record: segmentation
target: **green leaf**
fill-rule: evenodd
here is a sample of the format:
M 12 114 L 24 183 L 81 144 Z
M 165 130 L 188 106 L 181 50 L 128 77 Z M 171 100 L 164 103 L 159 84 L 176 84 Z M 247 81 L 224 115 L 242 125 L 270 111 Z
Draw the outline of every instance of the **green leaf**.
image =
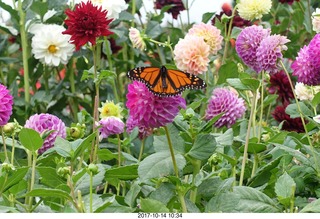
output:
M 23 167 L 15 170 L 10 177 L 6 178 L 8 179 L 6 181 L 4 176 L 1 176 L 0 178 L 0 191 L 4 192 L 12 186 L 19 183 L 25 176 L 27 173 L 29 168 L 27 167 Z
M 213 126 L 216 121 L 222 117 L 224 113 L 219 113 L 221 114 L 218 114 L 211 119 L 202 126 L 200 127 L 199 132 L 199 133 L 202 132 L 211 132 Z
M 146 34 L 149 35 L 147 36 L 151 38 L 155 38 L 157 37 L 162 33 L 162 29 L 159 23 L 155 21 L 149 21 L 146 28 Z
M 29 150 L 33 152 L 34 152 L 40 148 L 41 148 L 43 144 L 43 140 L 38 132 L 32 129 L 27 128 L 24 128 L 20 131 L 19 135 L 19 139 L 22 145 Z
M 17 23 L 18 23 L 20 19 L 18 14 L 18 10 L 14 10 L 10 5 L 6 4 L 2 1 L 0 1 L 0 8 L 5 10 L 10 13 L 11 18 L 14 18 Z
M 43 166 L 39 166 L 41 167 L 36 167 L 37 171 L 38 171 L 40 176 L 41 176 L 40 180 L 43 184 L 48 186 L 52 188 L 55 188 L 62 184 L 63 184 L 67 183 L 60 177 L 58 175 L 55 168 L 51 167 Z
M 39 15 L 40 15 L 41 18 L 43 18 L 43 17 L 48 10 L 47 4 L 46 2 L 42 2 L 34 1 L 31 6 L 30 9 Z
M 250 88 L 242 83 L 242 81 L 238 78 L 229 78 L 226 80 L 228 84 L 236 89 L 241 90 L 250 90 Z
M 171 212 L 169 210 L 162 202 L 148 198 L 149 199 L 141 199 L 140 206 L 141 204 L 141 209 L 143 212 L 152 213 L 156 212 L 163 213 L 167 213 Z
M 198 134 L 196 138 L 194 143 L 191 149 L 187 154 L 194 158 L 199 160 L 203 160 L 209 158 L 215 150 L 216 148 L 216 141 L 214 136 L 209 134 Z
M 294 157 L 299 161 L 308 166 L 312 165 L 311 164 L 310 159 L 307 158 L 306 155 L 305 155 L 299 151 L 291 148 L 287 146 L 285 146 L 281 144 L 274 144 L 277 148 L 285 151 L 289 154 Z
M 294 102 L 294 104 L 291 104 L 287 106 L 285 111 L 289 116 L 290 114 L 290 118 L 300 118 L 300 114 L 297 106 Z M 299 105 L 303 115 L 306 116 L 308 116 L 313 117 L 314 115 L 312 111 L 302 102 L 299 102 Z
M 87 149 L 91 147 L 92 142 L 95 138 L 96 136 L 96 132 L 94 132 L 92 133 L 83 140 L 80 145 L 79 144 L 76 148 L 72 148 L 74 149 L 74 153 L 73 156 L 71 156 L 72 161 L 73 160 L 77 158 L 79 156 Z
M 97 153 L 99 160 L 104 161 L 108 161 L 113 159 L 117 159 L 118 157 L 118 155 L 113 153 L 109 150 L 105 148 L 98 150 Z
M 286 172 L 281 176 L 280 176 L 275 184 L 275 192 L 280 203 L 288 207 L 289 205 L 290 207 L 290 199 L 294 196 L 296 187 L 296 184 L 290 175 L 289 176 Z
M 137 164 L 133 164 L 135 165 L 124 166 L 112 168 L 105 171 L 105 179 L 107 180 L 111 178 L 116 178 L 122 180 L 132 180 L 137 178 L 138 176 L 138 166 Z
M 133 208 L 136 206 L 137 197 L 141 190 L 141 186 L 139 186 L 137 182 L 136 182 L 132 184 L 129 191 L 127 193 L 124 200 L 126 204 Z
M 299 213 L 320 213 L 320 199 L 318 199 L 306 205 Z
M 313 107 L 315 107 L 320 104 L 320 92 L 319 92 L 315 94 L 312 100 L 312 102 L 311 102 Z
M 219 76 L 217 84 L 222 84 L 226 82 L 228 78 L 229 79 L 238 78 L 239 75 L 238 70 L 237 64 L 233 61 L 228 61 L 220 67 L 219 72 Z
M 219 212 L 231 213 L 236 212 L 235 210 L 235 206 L 237 206 L 240 200 L 240 199 L 239 195 L 236 195 L 230 192 L 225 192 L 227 193 L 221 193 L 216 196 L 213 196 L 206 205 L 205 208 L 205 212 L 211 213 L 212 212 L 218 213 Z
M 269 197 L 265 194 L 256 189 L 250 187 L 240 186 L 235 186 L 234 189 L 234 194 L 239 197 L 240 197 L 240 199 L 238 203 L 235 207 L 235 208 L 238 212 L 259 213 L 275 213 L 280 212 L 280 209 L 278 208 L 276 203 Z M 232 199 L 233 197 L 232 195 L 228 198 Z
M 207 23 L 208 21 L 212 19 L 212 17 L 217 13 L 213 12 L 206 12 L 208 13 L 204 13 L 202 16 L 202 21 L 203 23 Z
M 260 86 L 260 81 L 256 79 L 250 78 L 245 78 L 241 79 L 241 82 L 246 86 L 252 91 L 256 91 Z
M 174 173 L 174 170 L 171 156 L 169 151 L 164 151 L 162 152 L 158 152 L 150 155 L 140 162 L 140 164 L 138 168 L 138 174 L 142 181 L 145 180 L 153 178 L 166 176 Z M 180 154 L 175 154 L 175 157 L 177 165 L 178 170 L 182 170 L 185 165 L 186 165 L 186 161 L 184 157 Z
M 265 144 L 259 143 L 249 143 L 248 146 L 248 153 L 256 154 L 266 150 L 267 146 Z M 244 152 L 244 146 L 241 146 L 239 149 L 240 152 Z
M 59 154 L 61 156 L 66 158 L 71 156 L 72 145 L 71 144 L 69 141 L 64 139 L 59 136 L 58 135 L 55 141 L 54 146 L 46 151 L 41 155 L 44 156 L 53 152 L 55 152 Z
M 170 134 L 171 141 L 174 151 L 182 154 L 185 153 L 185 144 L 183 139 L 180 135 L 180 131 L 174 125 L 170 124 L 167 126 Z M 164 135 L 160 135 L 162 136 L 154 136 L 154 150 L 157 152 L 168 151 L 169 149 L 168 141 L 166 136 Z
M 62 190 L 56 189 L 42 188 L 38 188 L 40 189 L 34 189 L 26 194 L 25 196 L 40 197 L 51 197 L 65 199 L 71 201 L 72 201 L 72 198 L 70 194 Z
M 105 199 L 101 202 L 100 203 L 100 204 L 96 206 L 94 204 L 95 208 L 94 213 L 98 213 L 102 212 L 107 208 L 113 203 L 114 203 L 115 199 L 115 196 L 110 196 L 112 197 L 109 197 Z

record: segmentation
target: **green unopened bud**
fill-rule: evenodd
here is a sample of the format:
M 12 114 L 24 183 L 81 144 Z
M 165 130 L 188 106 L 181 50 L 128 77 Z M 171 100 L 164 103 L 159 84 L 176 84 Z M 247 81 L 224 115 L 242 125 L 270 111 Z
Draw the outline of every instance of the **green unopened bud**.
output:
M 66 166 L 64 167 L 59 167 L 57 170 L 57 174 L 62 177 L 65 178 L 70 174 L 70 168 Z
M 227 179 L 229 176 L 229 174 L 227 170 L 225 169 L 224 169 L 220 171 L 218 175 L 222 178 L 220 179 Z
M 74 127 L 70 128 L 70 136 L 75 139 L 76 139 L 80 138 L 81 134 L 81 129 L 80 131 L 77 127 Z
M 266 141 L 270 140 L 271 136 L 270 138 L 270 133 L 266 133 L 268 134 L 262 134 L 261 138 L 263 142 L 268 142 Z
M 15 171 L 15 168 L 12 164 L 4 162 L 1 166 L 3 171 L 7 173 L 11 173 Z
M 87 168 L 88 173 L 93 173 L 91 174 L 96 175 L 99 171 L 98 166 L 95 164 L 91 163 Z
M 15 124 L 12 122 L 10 122 L 3 126 L 3 132 L 8 136 L 10 136 L 14 133 L 15 129 Z

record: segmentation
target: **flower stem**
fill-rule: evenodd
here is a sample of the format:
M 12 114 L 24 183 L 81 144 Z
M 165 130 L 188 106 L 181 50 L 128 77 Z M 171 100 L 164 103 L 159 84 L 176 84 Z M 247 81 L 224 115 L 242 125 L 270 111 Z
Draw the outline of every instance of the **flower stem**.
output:
M 145 144 L 145 138 L 143 138 L 141 142 L 140 153 L 139 154 L 138 161 L 140 162 L 142 158 L 143 153 Z
M 11 164 L 14 164 L 14 160 L 15 148 L 15 135 L 13 132 L 12 137 L 12 143 L 11 158 Z
M 5 157 L 5 162 L 9 162 L 7 151 L 6 146 L 5 138 L 3 128 L 3 126 L 0 127 L 1 128 L 1 132 L 3 144 L 3 146 Z
M 20 18 L 19 22 L 20 30 L 21 41 L 22 53 L 23 62 L 24 76 L 24 84 L 25 96 L 25 100 L 26 106 L 25 104 L 26 109 L 26 113 L 30 103 L 30 92 L 29 94 L 30 86 L 29 77 L 28 58 L 28 50 L 27 37 L 25 25 L 25 19 L 26 15 L 22 8 L 22 1 L 20 0 L 18 0 L 18 9 Z M 25 116 L 28 117 L 27 112 Z
M 118 144 L 118 165 L 120 168 L 121 164 L 121 141 L 120 136 L 121 135 L 117 134 Z
M 70 101 L 69 99 L 70 105 L 71 110 L 72 108 L 72 113 L 74 122 L 77 122 L 78 120 L 77 116 L 78 112 L 78 103 L 76 95 L 76 88 L 75 83 L 74 70 L 73 66 L 75 61 L 75 59 L 73 58 L 68 67 L 69 72 L 69 76 L 70 88 L 71 92 L 73 95 L 73 97 L 70 97 Z
M 32 191 L 33 189 L 33 188 L 35 181 L 35 175 L 36 169 L 35 171 L 36 166 L 37 156 L 36 152 L 32 152 L 31 157 L 32 155 L 32 162 L 31 173 L 31 177 L 29 191 Z M 31 197 L 33 196 L 29 197 L 29 209 L 32 209 L 33 197 Z
M 190 200 L 194 203 L 196 203 L 197 189 L 198 188 L 195 185 L 195 180 L 196 176 L 200 171 L 201 165 L 201 161 L 199 160 L 192 160 L 193 170 L 192 186 L 195 186 L 195 187 L 190 193 Z
M 262 128 L 263 117 L 264 103 L 264 76 L 265 72 L 263 70 L 261 73 L 261 86 L 260 103 L 260 119 L 258 129 L 258 143 L 260 143 Z
M 90 170 L 90 213 L 93 213 L 93 195 L 92 191 L 93 187 L 93 174 Z
M 176 177 L 179 177 L 179 174 L 177 166 L 175 157 L 173 148 L 172 143 L 171 141 L 169 132 L 167 127 L 165 125 L 164 127 L 166 134 L 168 143 L 171 156 L 173 164 L 173 166 Z
M 299 112 L 300 116 L 305 132 L 306 136 L 312 152 L 312 156 L 313 155 L 316 167 L 316 170 L 318 174 L 318 176 L 320 175 L 320 171 L 319 164 L 317 160 L 317 159 L 312 142 L 308 133 L 308 132 L 305 121 L 303 117 L 303 114 L 298 100 L 296 96 L 293 84 L 289 74 L 286 68 L 281 60 L 280 61 L 281 65 L 286 74 L 289 81 L 290 86 L 293 93 L 296 104 Z
M 187 213 L 187 209 L 184 197 L 184 193 L 179 191 L 178 192 L 178 197 L 182 208 L 182 212 L 185 213 Z
M 243 157 L 241 169 L 239 184 L 239 186 L 242 186 L 243 182 L 244 175 L 247 158 L 248 146 L 250 137 L 252 121 L 253 121 L 253 117 L 255 116 L 255 107 L 256 103 L 257 91 L 254 91 L 253 97 L 252 99 L 251 110 L 250 117 L 248 122 L 248 126 L 245 143 L 243 155 Z

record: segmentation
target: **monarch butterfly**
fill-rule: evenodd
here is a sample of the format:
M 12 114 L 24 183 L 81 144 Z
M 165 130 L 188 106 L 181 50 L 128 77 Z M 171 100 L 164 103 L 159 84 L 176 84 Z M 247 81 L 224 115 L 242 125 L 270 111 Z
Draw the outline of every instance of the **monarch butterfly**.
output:
M 200 78 L 196 76 L 189 73 L 178 70 L 168 69 L 164 65 L 160 68 L 156 67 L 141 67 L 135 68 L 127 72 L 127 76 L 132 80 L 136 80 L 141 82 L 145 84 L 152 93 L 158 96 L 162 97 L 175 96 L 181 93 L 185 89 L 189 88 L 190 89 L 201 89 L 206 87 L 205 82 Z

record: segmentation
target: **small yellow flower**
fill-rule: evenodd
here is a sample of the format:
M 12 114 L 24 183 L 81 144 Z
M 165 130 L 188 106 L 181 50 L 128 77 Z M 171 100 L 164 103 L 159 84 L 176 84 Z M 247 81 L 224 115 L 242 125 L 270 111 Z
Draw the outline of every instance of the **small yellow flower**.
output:
M 100 113 L 100 118 L 104 118 L 112 116 L 117 117 L 121 119 L 122 118 L 121 111 L 122 113 L 122 109 L 119 104 L 114 104 L 114 102 L 112 101 L 108 101 L 108 100 L 104 103 L 102 103 L 102 107 L 98 109 Z
M 247 20 L 251 20 L 258 19 L 262 18 L 263 15 L 269 13 L 272 5 L 272 1 L 270 0 L 240 0 L 240 1 L 237 6 L 240 17 Z

